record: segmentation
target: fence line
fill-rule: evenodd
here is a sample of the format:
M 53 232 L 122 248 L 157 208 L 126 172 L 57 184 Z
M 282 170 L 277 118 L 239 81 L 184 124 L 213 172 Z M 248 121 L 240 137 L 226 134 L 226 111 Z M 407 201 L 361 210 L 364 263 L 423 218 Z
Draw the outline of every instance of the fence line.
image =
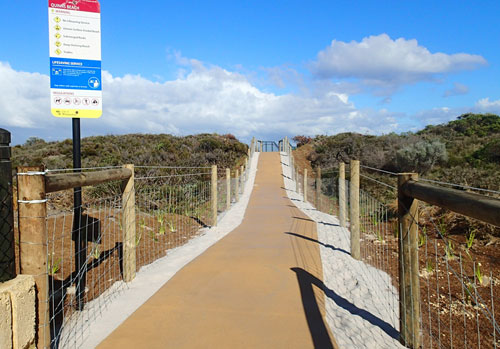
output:
M 42 168 L 20 168 L 17 174 L 19 195 L 19 222 L 21 273 L 34 274 L 38 293 L 37 347 L 79 347 L 87 333 L 90 321 L 97 319 L 103 307 L 133 280 L 137 271 L 165 255 L 169 249 L 181 246 L 199 234 L 200 230 L 217 224 L 217 215 L 222 215 L 239 199 L 248 176 L 248 158 L 244 163 L 235 169 L 229 187 L 226 186 L 227 179 L 220 176 L 217 166 L 212 166 L 212 171 L 206 172 L 207 167 L 151 166 L 137 166 L 89 168 L 80 173 L 69 173 L 72 169 L 46 170 Z M 76 186 L 83 187 L 82 217 L 74 217 L 71 189 Z M 75 250 L 75 240 L 81 238 L 86 242 L 82 250 Z M 81 269 L 77 270 L 75 260 L 78 255 L 83 261 Z M 255 141 L 247 154 L 253 157 Z M 228 195 L 221 195 L 229 188 L 230 202 L 226 202 Z M 93 306 L 85 307 L 90 301 Z
M 371 193 L 376 186 L 386 189 L 385 201 L 391 195 L 394 201 L 397 196 L 397 187 L 391 184 L 400 174 L 361 165 L 361 169 L 369 172 L 360 174 L 362 181 L 359 193 L 360 244 L 361 260 L 385 272 L 391 277 L 394 288 L 385 290 L 387 307 L 392 311 L 391 325 L 400 330 L 401 342 L 409 347 L 440 348 L 476 347 L 495 348 L 500 347 L 499 317 L 494 312 L 500 305 L 499 291 L 500 287 L 498 254 L 493 246 L 481 246 L 476 237 L 477 232 L 474 227 L 466 234 L 453 238 L 445 221 L 434 217 L 437 211 L 433 206 L 413 199 L 417 206 L 408 216 L 405 229 L 398 220 L 398 211 L 392 202 L 385 203 Z M 499 226 L 500 204 L 496 199 L 456 190 L 432 186 L 412 180 L 402 192 L 441 206 L 441 217 L 448 215 L 446 207 Z M 303 178 L 305 170 L 296 168 L 291 172 L 296 174 L 297 192 L 307 192 L 307 201 L 321 211 L 329 214 L 338 215 L 342 226 L 341 208 L 350 206 L 349 184 L 344 175 L 344 164 L 340 162 L 339 167 L 318 170 L 322 176 Z M 479 190 L 476 188 L 422 179 L 428 183 L 441 184 L 471 190 Z M 400 212 L 409 211 L 409 203 L 400 201 Z M 352 212 L 343 224 L 350 226 Z M 481 190 L 485 192 L 496 194 L 495 190 Z M 379 175 L 375 178 L 371 176 L 374 172 Z M 425 197 L 420 191 L 426 191 Z

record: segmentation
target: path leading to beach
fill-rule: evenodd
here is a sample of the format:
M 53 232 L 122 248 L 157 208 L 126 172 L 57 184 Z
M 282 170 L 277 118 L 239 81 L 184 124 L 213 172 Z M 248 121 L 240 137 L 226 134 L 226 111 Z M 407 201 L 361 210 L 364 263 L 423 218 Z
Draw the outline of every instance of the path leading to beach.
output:
M 100 344 L 99 348 L 132 347 L 165 348 L 165 346 L 179 348 L 275 348 L 279 347 L 296 348 L 336 348 L 335 341 L 324 320 L 324 294 L 320 288 L 322 277 L 322 265 L 317 241 L 316 224 L 301 212 L 287 196 L 284 187 L 279 153 L 261 153 L 254 188 L 242 224 L 182 269 L 106 339 Z

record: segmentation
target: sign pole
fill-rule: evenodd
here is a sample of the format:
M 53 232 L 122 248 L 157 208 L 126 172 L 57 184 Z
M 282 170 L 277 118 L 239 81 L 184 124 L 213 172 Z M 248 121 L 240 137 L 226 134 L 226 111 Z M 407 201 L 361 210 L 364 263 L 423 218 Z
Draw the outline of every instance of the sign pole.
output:
M 74 207 L 73 228 L 75 252 L 75 270 L 77 275 L 75 284 L 76 294 L 76 308 L 79 310 L 83 310 L 84 306 L 84 298 L 86 282 L 86 256 L 87 244 L 86 237 L 82 229 L 82 196 L 81 187 L 76 187 L 74 190 Z M 81 172 L 81 143 L 80 118 L 73 118 L 72 121 L 73 145 L 73 166 L 74 172 Z

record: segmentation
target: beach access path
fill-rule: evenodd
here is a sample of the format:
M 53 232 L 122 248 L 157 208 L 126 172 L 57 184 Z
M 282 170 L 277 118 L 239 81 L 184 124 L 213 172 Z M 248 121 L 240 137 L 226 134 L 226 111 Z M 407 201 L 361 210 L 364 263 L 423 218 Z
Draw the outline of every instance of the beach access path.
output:
M 315 223 L 302 213 L 287 196 L 285 191 L 279 153 L 260 153 L 258 169 L 253 190 L 242 224 L 179 271 L 164 285 L 100 344 L 98 348 L 166 348 L 337 348 L 334 337 L 325 322 L 324 293 L 316 286 L 323 277 L 322 266 Z

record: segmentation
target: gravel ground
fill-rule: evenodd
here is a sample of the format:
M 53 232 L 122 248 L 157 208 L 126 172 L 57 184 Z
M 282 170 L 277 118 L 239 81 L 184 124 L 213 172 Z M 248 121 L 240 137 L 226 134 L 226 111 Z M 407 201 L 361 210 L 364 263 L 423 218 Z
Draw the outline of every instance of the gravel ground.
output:
M 282 152 L 281 159 L 287 194 L 297 207 L 317 223 L 317 227 L 323 270 L 323 278 L 325 289 L 326 320 L 337 341 L 340 348 L 405 348 L 398 341 L 399 331 L 398 308 L 398 292 L 392 285 L 388 274 L 360 261 L 353 259 L 350 254 L 350 234 L 348 229 L 340 227 L 338 218 L 318 211 L 309 203 L 303 202 L 303 196 L 295 192 L 295 182 L 291 180 L 291 170 L 288 157 Z

